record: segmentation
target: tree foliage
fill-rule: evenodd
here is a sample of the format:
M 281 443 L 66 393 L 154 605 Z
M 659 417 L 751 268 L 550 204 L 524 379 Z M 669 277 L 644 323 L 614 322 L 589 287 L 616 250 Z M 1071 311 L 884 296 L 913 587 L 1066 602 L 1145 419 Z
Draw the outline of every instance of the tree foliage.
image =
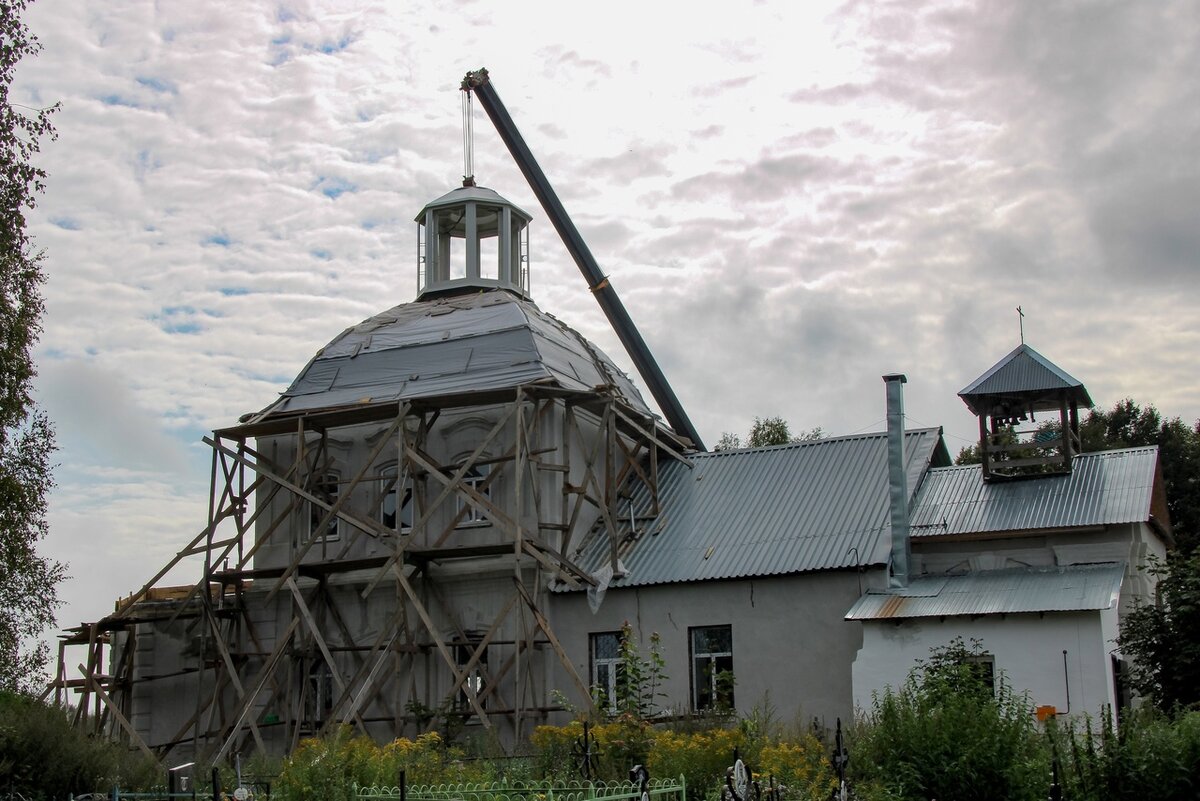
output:
M 57 108 L 26 109 L 10 102 L 9 94 L 18 62 L 39 52 L 40 44 L 20 18 L 27 0 L 0 0 L 0 192 L 3 204 L 0 214 L 0 469 L 0 689 L 30 689 L 38 680 L 47 655 L 45 645 L 29 648 L 26 644 L 53 623 L 57 603 L 56 586 L 63 576 L 63 566 L 37 554 L 37 545 L 46 533 L 46 495 L 52 486 L 51 459 L 55 447 L 52 428 L 45 414 L 35 406 L 31 393 L 35 371 L 31 350 L 41 331 L 43 271 L 41 253 L 36 250 L 27 230 L 26 213 L 35 206 L 36 195 L 44 189 L 45 172 L 33 163 L 41 138 L 55 136 L 49 115 Z
M 1141 406 L 1131 399 L 1123 399 L 1107 412 L 1093 410 L 1079 426 L 1084 452 L 1119 448 L 1158 445 L 1168 508 L 1177 547 L 1183 552 L 1193 552 L 1200 543 L 1200 420 L 1190 427 L 1178 417 L 1164 419 L 1153 404 Z
M 1184 707 L 1200 708 L 1200 550 L 1190 554 L 1174 553 L 1166 564 L 1152 567 L 1159 579 L 1157 586 L 1158 603 L 1140 605 L 1122 619 L 1118 643 L 1122 651 L 1133 660 L 1130 676 L 1131 685 L 1141 694 L 1152 699 L 1159 708 L 1169 712 Z
M 801 432 L 797 435 L 792 435 L 788 422 L 779 416 L 763 418 L 756 416 L 753 424 L 744 444 L 740 436 L 730 432 L 723 432 L 713 451 L 731 450 L 746 447 L 753 448 L 789 444 L 820 439 L 826 435 L 820 426 Z
M 72 726 L 65 709 L 40 703 L 27 697 L 0 691 L 0 785 L 9 798 L 44 799 L 62 799 L 98 791 L 106 791 L 118 784 L 125 789 L 149 789 L 161 776 L 156 761 L 113 741 L 90 736 Z

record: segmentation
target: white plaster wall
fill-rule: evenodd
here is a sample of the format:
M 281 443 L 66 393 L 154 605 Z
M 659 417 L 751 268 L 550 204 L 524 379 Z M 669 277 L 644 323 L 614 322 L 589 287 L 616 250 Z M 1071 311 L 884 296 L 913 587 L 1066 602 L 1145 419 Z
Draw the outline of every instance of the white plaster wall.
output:
M 871 708 L 873 694 L 901 686 L 919 659 L 929 658 L 931 648 L 944 645 L 957 636 L 969 643 L 974 638 L 982 641 L 983 649 L 994 656 L 996 671 L 1004 674 L 1015 691 L 1028 693 L 1032 705 L 1052 705 L 1061 713 L 1098 715 L 1105 705 L 1115 705 L 1110 658 L 1116 618 L 1115 610 L 998 616 L 937 618 L 866 622 L 863 627 L 863 646 L 853 664 L 854 704 L 863 711 Z M 1063 650 L 1067 651 L 1065 671 Z

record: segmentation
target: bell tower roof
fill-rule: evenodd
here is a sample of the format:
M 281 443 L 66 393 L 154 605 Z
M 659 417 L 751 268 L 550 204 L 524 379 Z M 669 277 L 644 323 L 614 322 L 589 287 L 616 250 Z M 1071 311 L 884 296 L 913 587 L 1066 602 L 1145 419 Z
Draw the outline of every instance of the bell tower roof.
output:
M 957 394 L 976 415 L 989 414 L 999 404 L 1020 399 L 1026 408 L 1032 407 L 1035 411 L 1057 410 L 1064 398 L 1086 408 L 1093 406 L 1092 401 L 1084 385 L 1026 344 L 1021 344 L 969 385 Z

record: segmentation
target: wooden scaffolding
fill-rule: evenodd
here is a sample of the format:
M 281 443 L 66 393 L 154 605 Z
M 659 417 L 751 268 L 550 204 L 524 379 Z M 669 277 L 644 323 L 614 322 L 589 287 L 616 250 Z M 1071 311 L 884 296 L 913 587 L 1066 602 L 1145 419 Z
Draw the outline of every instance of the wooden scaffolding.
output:
M 589 586 L 597 581 L 570 556 L 593 537 L 606 538 L 614 572 L 624 534 L 637 527 L 624 518 L 623 488 L 637 480 L 656 494 L 659 458 L 685 459 L 683 441 L 605 386 L 585 393 L 539 384 L 502 391 L 254 417 L 205 439 L 212 452 L 208 523 L 170 562 L 105 618 L 69 631 L 60 640 L 57 675 L 47 690 L 60 703 L 74 702 L 77 724 L 126 741 L 161 759 L 185 753 L 197 762 L 215 762 L 243 751 L 286 752 L 304 737 L 344 724 L 378 738 L 420 733 L 450 721 L 504 731 L 503 741 L 516 744 L 558 707 L 553 689 L 586 699 L 590 691 L 550 625 L 544 606 L 554 585 Z M 465 561 L 512 567 L 511 589 L 481 630 L 458 618 L 453 595 L 443 591 L 437 569 Z M 467 457 L 447 464 L 428 443 L 447 418 L 472 407 L 488 408 L 493 425 Z M 340 485 L 335 498 L 323 490 L 331 432 L 371 430 L 369 454 Z M 139 639 L 165 625 L 184 626 L 193 643 L 172 671 L 152 673 L 138 667 Z M 414 489 L 410 528 L 381 524 L 378 506 L 362 509 L 360 488 L 383 481 Z M 292 543 L 288 563 L 259 566 L 255 557 L 312 509 L 320 519 Z M 138 721 L 147 704 L 163 703 L 154 685 L 169 683 L 177 726 L 151 737 Z M 351 623 L 351 596 L 387 609 L 368 635 Z M 466 543 L 460 521 L 471 514 L 499 535 L 485 545 Z M 159 584 L 177 565 L 202 563 L 195 585 L 169 589 Z M 257 443 L 294 436 L 294 459 L 275 464 Z M 487 487 L 502 474 L 512 489 L 493 499 Z M 335 521 L 347 535 L 330 544 L 321 534 Z M 457 503 L 457 513 L 435 527 L 435 510 Z M 266 627 L 259 612 L 266 608 L 286 610 Z M 374 556 L 354 557 L 365 540 L 375 540 Z M 565 683 L 566 687 L 548 687 L 550 670 Z

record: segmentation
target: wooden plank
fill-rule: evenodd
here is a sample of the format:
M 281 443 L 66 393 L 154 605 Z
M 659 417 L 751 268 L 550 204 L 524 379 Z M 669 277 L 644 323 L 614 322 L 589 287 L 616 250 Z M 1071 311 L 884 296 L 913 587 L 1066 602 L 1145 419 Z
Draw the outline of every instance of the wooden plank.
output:
M 78 669 L 87 676 L 92 689 L 105 705 L 128 735 L 133 743 L 150 759 L 157 761 L 157 757 L 151 751 L 134 729 L 128 720 L 94 677 L 90 676 L 83 664 L 79 664 Z
M 580 697 L 584 699 L 590 698 L 590 692 L 579 676 L 564 649 L 551 629 L 549 624 L 528 593 L 523 583 L 514 579 L 515 583 L 527 606 L 533 615 L 538 627 L 544 633 L 568 674 L 580 693 Z
M 392 435 L 403 423 L 403 417 L 398 416 L 392 423 L 347 487 L 339 492 L 338 499 L 331 505 L 321 501 L 317 504 L 326 510 L 320 520 L 314 527 L 311 535 L 301 548 L 297 550 L 283 576 L 269 591 L 264 601 L 269 603 L 283 587 L 315 543 L 324 540 L 328 524 L 336 517 L 342 517 L 341 509 L 351 498 L 354 490 L 369 471 Z M 371 521 L 377 528 L 376 535 L 387 532 L 382 525 Z
M 433 640 L 439 652 L 452 672 L 457 687 L 463 687 L 468 699 L 479 718 L 482 725 L 489 730 L 492 726 L 491 722 L 479 701 L 473 688 L 463 685 L 464 674 L 460 673 L 456 665 L 456 661 L 441 637 L 436 626 L 400 567 L 392 567 L 400 585 L 408 596 L 414 608 Z
M 244 717 L 248 713 L 253 701 L 261 691 L 266 683 L 268 675 L 272 674 L 279 659 L 295 632 L 300 622 L 297 618 L 293 618 L 283 635 L 278 641 L 274 650 L 260 671 L 251 691 L 245 695 L 235 712 L 232 725 L 226 730 L 230 732 L 211 762 L 219 762 L 225 755 L 240 729 Z
M 213 634 L 213 638 L 236 693 L 239 699 L 244 696 L 245 692 L 219 626 L 216 619 L 211 616 L 207 616 Z M 266 749 L 260 733 L 255 722 L 251 718 L 249 725 L 257 747 L 262 754 L 266 755 Z
M 339 693 L 345 693 L 346 689 L 345 683 L 320 630 L 310 610 L 293 578 L 289 576 L 285 582 L 293 597 L 305 623 L 314 639 L 329 669 L 331 675 L 337 685 Z M 370 736 L 364 722 L 359 718 L 357 722 L 362 734 Z
M 353 702 L 354 712 L 343 716 L 342 723 L 348 723 L 352 716 L 357 713 L 364 692 L 381 664 L 386 663 L 388 652 L 402 628 L 398 625 L 405 611 L 401 599 L 390 619 L 385 623 L 358 671 L 351 679 L 347 686 L 353 687 L 363 680 L 363 685 Z M 330 721 L 335 720 L 346 697 L 344 694 L 335 704 L 330 713 Z M 364 678 L 364 672 L 368 675 Z M 372 662 L 373 656 L 376 661 Z

